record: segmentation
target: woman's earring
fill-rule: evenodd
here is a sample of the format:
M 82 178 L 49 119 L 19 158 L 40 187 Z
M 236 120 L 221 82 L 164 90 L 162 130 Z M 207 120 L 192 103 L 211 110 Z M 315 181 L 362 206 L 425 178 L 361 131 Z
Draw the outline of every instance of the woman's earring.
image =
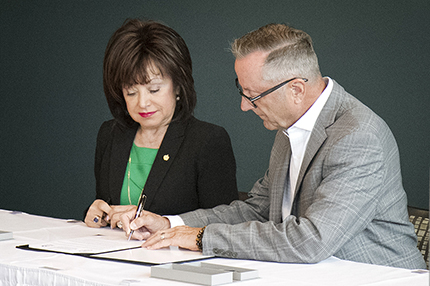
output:
M 176 100 L 179 101 L 180 99 L 179 95 L 178 97 L 177 95 Z

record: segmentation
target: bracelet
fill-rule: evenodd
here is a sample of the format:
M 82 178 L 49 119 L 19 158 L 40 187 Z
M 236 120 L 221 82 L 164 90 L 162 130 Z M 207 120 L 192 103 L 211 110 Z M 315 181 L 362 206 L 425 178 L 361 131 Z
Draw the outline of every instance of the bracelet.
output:
M 205 225 L 198 233 L 196 239 L 196 244 L 200 252 L 201 251 L 203 250 L 202 240 L 205 228 L 207 227 Z

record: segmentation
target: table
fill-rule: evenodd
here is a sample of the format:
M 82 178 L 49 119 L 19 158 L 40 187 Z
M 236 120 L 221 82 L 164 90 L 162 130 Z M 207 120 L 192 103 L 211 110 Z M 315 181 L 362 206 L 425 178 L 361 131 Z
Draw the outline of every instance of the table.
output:
M 154 278 L 150 278 L 150 266 L 94 259 L 78 256 L 54 253 L 30 251 L 17 249 L 17 245 L 90 235 L 101 231 L 107 234 L 116 234 L 122 230 L 112 230 L 108 228 L 94 229 L 86 227 L 83 222 L 39 216 L 19 212 L 0 209 L 0 230 L 12 231 L 14 238 L 10 240 L 0 241 L 0 286 L 13 285 L 51 285 L 55 286 L 64 285 L 72 286 L 77 285 L 93 285 L 97 286 L 108 285 L 128 285 L 133 286 L 146 285 L 188 285 L 185 283 Z M 408 285 L 420 286 L 429 284 L 429 271 L 418 271 L 352 262 L 332 257 L 317 264 L 292 264 L 233 259 L 213 258 L 206 260 L 207 262 L 245 268 L 257 269 L 260 278 L 246 281 L 235 282 L 231 285 L 292 285 L 296 286 L 325 285 L 340 285 L 344 286 L 365 285 L 379 286 Z

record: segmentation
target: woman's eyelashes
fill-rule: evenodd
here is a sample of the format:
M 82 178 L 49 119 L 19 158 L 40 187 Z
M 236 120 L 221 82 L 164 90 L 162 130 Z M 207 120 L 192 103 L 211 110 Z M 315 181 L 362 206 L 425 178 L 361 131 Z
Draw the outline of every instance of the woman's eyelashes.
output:
M 159 93 L 162 87 L 161 86 L 157 84 L 156 86 L 152 85 L 147 86 L 146 89 L 150 94 L 154 94 Z M 139 89 L 131 88 L 129 89 L 125 89 L 125 94 L 128 96 L 134 96 L 139 93 Z

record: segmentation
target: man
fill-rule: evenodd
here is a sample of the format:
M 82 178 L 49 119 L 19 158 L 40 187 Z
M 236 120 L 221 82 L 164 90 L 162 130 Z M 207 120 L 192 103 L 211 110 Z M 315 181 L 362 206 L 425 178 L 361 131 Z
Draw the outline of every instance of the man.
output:
M 406 195 L 402 186 L 398 149 L 393 135 L 383 120 L 346 91 L 335 81 L 320 74 L 317 58 L 312 46 L 311 38 L 304 32 L 284 25 L 270 24 L 247 34 L 233 43 L 232 51 L 235 56 L 236 83 L 242 96 L 241 110 L 252 110 L 262 119 L 267 129 L 278 130 L 272 150 L 268 171 L 254 186 L 245 202 L 239 201 L 209 209 L 203 209 L 168 218 L 145 212 L 133 222 L 134 211 L 124 214 L 121 219 L 127 234 L 133 228 L 135 238 L 148 240 L 141 246 L 153 249 L 174 245 L 193 250 L 202 250 L 204 255 L 296 263 L 315 263 L 332 256 L 353 261 L 407 268 L 425 268 L 425 263 L 416 246 L 416 238 L 413 227 L 408 220 Z

